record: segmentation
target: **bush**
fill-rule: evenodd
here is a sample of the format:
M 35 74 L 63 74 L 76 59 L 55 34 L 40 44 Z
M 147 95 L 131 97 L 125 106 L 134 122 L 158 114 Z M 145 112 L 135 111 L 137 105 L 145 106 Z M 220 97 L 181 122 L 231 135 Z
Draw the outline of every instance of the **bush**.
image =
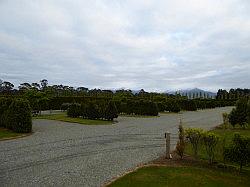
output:
M 74 103 L 72 104 L 68 107 L 67 114 L 68 117 L 72 117 L 75 118 L 81 116 L 81 105 L 77 103 Z
M 198 148 L 201 142 L 203 131 L 202 129 L 194 128 L 189 128 L 185 130 L 185 133 L 186 137 L 191 144 L 194 156 L 195 157 L 197 158 L 198 156 Z
M 67 111 L 69 107 L 71 104 L 72 103 L 63 103 L 61 106 L 61 110 L 63 111 Z
M 207 132 L 203 133 L 203 141 L 206 149 L 206 153 L 207 153 L 209 159 L 209 163 L 212 164 L 214 159 L 214 154 L 215 148 L 219 140 L 219 137 L 213 133 L 211 132 Z
M 246 138 L 237 133 L 235 133 L 233 140 L 233 144 L 230 146 L 224 149 L 224 160 L 226 160 L 237 163 L 240 165 L 240 171 L 241 171 L 243 166 L 247 165 L 247 164 L 250 160 L 250 138 Z
M 234 127 L 236 127 L 234 126 L 238 123 L 238 119 L 237 115 L 238 115 L 236 110 L 234 107 L 228 116 L 230 124 Z
M 110 101 L 106 107 L 105 110 L 104 114 L 104 118 L 108 120 L 113 121 L 113 119 L 118 117 L 118 112 L 116 106 L 114 102 Z
M 170 100 L 166 102 L 166 111 L 177 113 L 180 112 L 181 109 L 178 103 L 174 100 Z
M 180 124 L 179 127 L 179 139 L 176 146 L 176 150 L 177 154 L 181 157 L 182 160 L 184 154 L 185 146 L 185 135 L 183 126 Z
M 6 126 L 7 128 L 19 133 L 28 133 L 32 131 L 32 122 L 31 109 L 28 101 L 21 99 L 16 99 L 14 100 L 13 100 L 8 109 L 6 113 Z
M 248 99 L 246 98 L 243 98 L 239 99 L 236 103 L 236 108 L 232 110 L 229 116 L 229 122 L 233 125 L 231 126 L 235 126 L 237 124 L 241 125 L 243 128 L 245 125 L 246 122 L 247 124 L 247 113 L 248 103 Z
M 6 127 L 6 113 L 8 109 L 10 104 L 11 104 L 12 100 L 13 99 L 4 98 L 0 98 L 0 127 Z
M 98 108 L 98 107 L 94 102 L 90 102 L 86 107 L 86 117 L 89 119 L 94 119 L 92 120 L 97 119 L 101 118 L 100 117 L 100 114 Z
M 249 99 L 247 106 L 247 117 L 248 123 L 250 126 L 250 101 Z
M 224 113 L 222 114 L 223 120 L 223 128 L 226 129 L 229 123 L 229 117 L 228 113 Z
M 153 116 L 158 116 L 158 110 L 159 112 L 158 105 L 154 102 L 149 102 L 150 112 L 147 114 Z

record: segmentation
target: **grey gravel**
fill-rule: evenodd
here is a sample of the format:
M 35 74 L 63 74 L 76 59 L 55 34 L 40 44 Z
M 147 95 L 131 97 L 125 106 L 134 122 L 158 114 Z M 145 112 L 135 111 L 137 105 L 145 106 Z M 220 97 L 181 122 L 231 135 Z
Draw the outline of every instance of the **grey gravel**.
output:
M 116 124 L 110 125 L 84 125 L 46 120 L 33 120 L 33 127 L 34 135 L 18 139 L 5 141 L 0 141 L 0 186 L 100 186 L 120 174 L 135 167 L 140 164 L 148 162 L 164 154 L 165 143 L 164 134 L 167 131 L 171 132 L 171 144 L 173 150 L 177 139 L 177 130 L 180 116 L 182 118 L 184 127 L 200 127 L 205 129 L 209 129 L 221 123 L 222 121 L 221 113 L 230 111 L 232 107 L 219 108 L 194 112 L 184 112 L 181 114 L 163 114 L 159 117 L 149 118 L 119 117 Z

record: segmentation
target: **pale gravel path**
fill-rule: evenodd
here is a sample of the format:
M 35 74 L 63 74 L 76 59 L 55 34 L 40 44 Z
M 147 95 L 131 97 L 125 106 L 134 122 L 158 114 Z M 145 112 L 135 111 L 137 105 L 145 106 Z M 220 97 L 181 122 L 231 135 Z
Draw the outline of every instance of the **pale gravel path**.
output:
M 172 134 L 172 145 L 174 146 L 180 115 L 183 119 L 184 126 L 189 127 L 200 127 L 205 129 L 209 129 L 221 123 L 222 121 L 221 113 L 231 111 L 230 107 L 194 112 L 184 112 L 181 114 L 161 114 L 161 117 L 149 118 L 118 117 L 118 123 L 113 125 L 97 126 L 90 126 L 46 120 L 34 120 L 33 127 L 34 134 L 24 138 L 14 140 L 0 141 L 0 186 L 85 186 L 98 186 L 118 175 L 128 170 L 133 168 L 140 163 L 144 163 L 156 158 L 164 153 L 165 144 L 164 133 L 169 130 Z

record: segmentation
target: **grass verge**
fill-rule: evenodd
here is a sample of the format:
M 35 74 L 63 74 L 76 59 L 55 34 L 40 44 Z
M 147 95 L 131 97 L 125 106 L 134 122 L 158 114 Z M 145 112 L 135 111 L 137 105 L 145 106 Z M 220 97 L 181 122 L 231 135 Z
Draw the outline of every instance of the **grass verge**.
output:
M 126 175 L 120 178 L 107 186 L 112 187 L 146 187 L 144 186 L 151 187 L 161 187 L 165 186 L 174 187 L 184 187 L 182 186 L 189 187 L 187 186 L 194 187 L 204 187 L 202 186 L 211 187 L 217 186 L 222 187 L 237 187 L 241 186 L 244 187 L 250 186 L 250 182 L 248 179 L 249 175 L 243 175 L 222 171 L 213 169 L 198 167 L 188 166 L 190 167 L 180 167 L 158 166 L 148 166 L 137 169 L 137 170 Z
M 0 128 L 0 140 L 10 139 L 15 138 L 20 136 L 21 137 L 27 134 L 17 133 L 16 133 L 10 130 L 4 128 Z
M 113 121 L 97 120 L 92 120 L 80 118 L 72 118 L 67 116 L 66 113 L 62 113 L 58 114 L 49 114 L 33 117 L 33 119 L 41 119 L 54 120 L 66 122 L 82 124 L 87 125 L 108 125 L 113 124 Z

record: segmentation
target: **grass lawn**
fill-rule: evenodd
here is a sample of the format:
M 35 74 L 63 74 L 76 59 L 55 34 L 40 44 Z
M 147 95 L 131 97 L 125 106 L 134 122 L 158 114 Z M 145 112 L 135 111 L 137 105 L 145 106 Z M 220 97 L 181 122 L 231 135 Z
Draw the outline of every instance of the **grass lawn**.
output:
M 223 162 L 223 140 L 225 136 L 225 145 L 229 145 L 231 143 L 234 136 L 234 133 L 238 133 L 241 135 L 248 137 L 250 137 L 250 128 L 242 129 L 241 127 L 237 127 L 235 128 L 229 127 L 228 129 L 224 130 L 221 128 L 216 128 L 213 130 L 210 131 L 213 132 L 219 136 L 220 138 L 220 140 L 215 149 L 215 161 L 222 162 Z M 204 146 L 200 146 L 198 152 L 199 158 L 204 159 L 208 159 L 206 155 L 206 151 Z M 193 154 L 192 151 L 191 145 L 189 143 L 186 147 L 185 152 L 186 154 L 191 155 Z M 249 165 L 244 167 L 248 170 L 250 171 L 250 166 Z
M 205 168 L 195 167 L 177 167 L 155 166 L 151 166 L 145 167 L 139 169 L 120 178 L 109 185 L 109 187 L 170 187 L 189 187 L 187 186 L 194 187 L 239 187 L 250 186 L 250 181 L 247 175 L 241 175 L 234 173 Z
M 24 134 L 18 133 L 16 133 L 10 130 L 4 128 L 0 128 L 0 140 L 3 139 L 5 139 L 15 137 L 22 135 Z
M 72 118 L 67 116 L 66 113 L 60 113 L 58 114 L 51 114 L 51 115 L 49 114 L 33 117 L 33 119 L 40 119 L 55 120 L 59 121 L 75 123 L 87 125 L 109 125 L 114 123 L 112 121 L 98 120 L 92 120 L 80 118 Z

